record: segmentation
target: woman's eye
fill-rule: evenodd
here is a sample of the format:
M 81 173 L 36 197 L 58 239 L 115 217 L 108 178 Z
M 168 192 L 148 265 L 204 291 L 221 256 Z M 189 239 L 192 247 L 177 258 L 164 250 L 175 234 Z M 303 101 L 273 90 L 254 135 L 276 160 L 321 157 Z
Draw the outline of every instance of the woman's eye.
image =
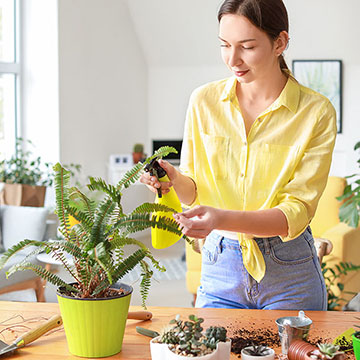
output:
M 248 50 L 254 49 L 254 47 L 243 47 L 243 49 Z
M 220 47 L 228 47 L 228 45 L 226 44 L 220 44 Z

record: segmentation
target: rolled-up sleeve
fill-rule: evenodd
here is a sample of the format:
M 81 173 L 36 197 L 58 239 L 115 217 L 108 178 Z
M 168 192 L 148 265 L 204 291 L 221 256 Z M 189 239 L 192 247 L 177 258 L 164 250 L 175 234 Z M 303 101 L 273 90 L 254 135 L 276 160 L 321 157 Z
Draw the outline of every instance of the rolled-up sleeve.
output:
M 315 213 L 319 199 L 323 192 L 326 185 L 330 168 L 337 130 L 336 129 L 336 113 L 334 108 L 328 100 L 320 109 L 317 115 L 317 121 L 313 131 L 313 135 L 304 149 L 302 157 L 295 169 L 293 175 L 288 183 L 280 189 L 277 195 L 277 204 L 275 207 L 282 211 L 287 219 L 288 227 L 288 233 L 286 237 L 281 237 L 284 242 L 298 237 L 306 228 L 309 224 Z

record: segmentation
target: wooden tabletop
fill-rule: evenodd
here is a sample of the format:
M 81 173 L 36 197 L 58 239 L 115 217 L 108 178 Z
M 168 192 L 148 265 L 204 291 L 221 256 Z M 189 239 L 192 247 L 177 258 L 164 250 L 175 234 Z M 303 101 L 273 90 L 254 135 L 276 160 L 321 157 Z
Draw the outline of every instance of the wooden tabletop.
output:
M 189 314 L 194 314 L 205 319 L 204 328 L 213 325 L 227 326 L 230 337 L 236 329 L 245 328 L 270 329 L 277 333 L 276 319 L 283 316 L 297 316 L 297 311 L 257 310 L 202 309 L 183 308 L 149 307 L 148 310 L 153 313 L 153 319 L 149 321 L 128 320 L 124 340 L 122 352 L 106 359 L 131 359 L 146 360 L 151 359 L 149 342 L 150 338 L 137 334 L 136 329 L 137 325 L 159 331 L 173 318 L 179 313 L 184 320 Z M 59 312 L 58 303 L 44 303 L 12 302 L 0 301 L 0 339 L 9 343 L 29 329 L 34 327 Z M 64 331 L 62 327 L 57 330 L 53 330 L 26 347 L 18 350 L 12 355 L 10 359 L 41 360 L 81 359 L 70 354 L 68 350 Z M 360 312 L 331 312 L 309 311 L 305 313 L 314 321 L 310 333 L 310 338 L 333 339 L 342 332 L 359 322 L 355 317 L 360 317 Z M 130 307 L 131 311 L 141 310 L 141 307 Z M 238 359 L 238 355 L 232 354 L 230 359 Z M 276 348 L 275 352 L 280 353 L 282 349 Z

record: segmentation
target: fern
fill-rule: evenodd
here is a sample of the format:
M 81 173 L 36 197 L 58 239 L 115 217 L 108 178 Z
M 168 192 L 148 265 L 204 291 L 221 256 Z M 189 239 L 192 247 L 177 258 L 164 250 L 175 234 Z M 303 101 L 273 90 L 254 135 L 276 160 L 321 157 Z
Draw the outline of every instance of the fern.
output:
M 168 146 L 164 146 L 157 150 L 152 156 L 147 159 L 142 163 L 140 163 L 136 164 L 133 168 L 126 173 L 121 181 L 117 184 L 117 188 L 121 190 L 123 188 L 128 188 L 130 185 L 135 183 L 140 177 L 145 165 L 149 164 L 154 158 L 161 158 L 166 156 L 171 153 L 177 153 L 177 150 L 175 148 Z
M 139 163 L 126 173 L 122 180 L 115 186 L 111 185 L 99 178 L 90 178 L 89 190 L 100 190 L 106 197 L 98 204 L 91 200 L 76 187 L 70 187 L 70 173 L 58 162 L 54 167 L 55 177 L 56 211 L 60 222 L 59 231 L 62 235 L 63 239 L 50 242 L 45 242 L 26 239 L 13 246 L 4 253 L 0 259 L 0 269 L 4 267 L 10 258 L 25 248 L 32 246 L 36 247 L 21 262 L 10 267 L 7 277 L 18 271 L 31 270 L 54 285 L 76 297 L 85 298 L 98 298 L 108 296 L 108 289 L 140 263 L 141 269 L 141 278 L 140 291 L 142 298 L 142 304 L 145 308 L 145 302 L 149 291 L 154 268 L 160 271 L 165 271 L 164 267 L 154 258 L 147 246 L 140 241 L 128 235 L 149 228 L 158 228 L 183 236 L 175 220 L 165 216 L 157 216 L 159 212 L 174 214 L 174 209 L 158 204 L 145 203 L 137 207 L 129 214 L 124 214 L 121 204 L 122 195 L 121 190 L 128 187 L 139 179 L 146 165 L 150 163 L 153 159 L 165 156 L 171 152 L 176 152 L 175 148 L 165 147 L 160 149 L 143 163 Z M 76 285 L 69 285 L 59 277 L 36 264 L 31 264 L 31 258 L 43 251 L 61 262 L 67 272 L 76 281 Z M 138 249 L 125 258 L 123 249 L 134 244 Z M 70 216 L 74 217 L 79 223 L 71 227 L 69 221 Z M 70 199 L 81 205 L 81 209 L 70 205 Z M 69 260 L 66 254 L 72 255 L 73 265 Z M 185 235 L 184 240 L 190 241 Z
M 148 264 L 143 260 L 140 263 L 142 270 L 141 276 L 142 278 L 140 285 L 140 292 L 142 299 L 142 305 L 146 310 L 146 303 L 145 303 L 148 296 L 149 291 L 151 284 L 151 278 L 153 275 L 153 271 L 150 269 Z
M 17 244 L 13 246 L 4 253 L 3 254 L 0 260 L 0 271 L 4 266 L 11 257 L 20 251 L 24 249 L 29 246 L 37 246 L 42 249 L 46 245 L 45 242 L 26 239 L 22 241 L 21 241 Z
M 107 218 L 110 216 L 115 207 L 113 200 L 109 197 L 100 204 L 98 208 L 98 213 L 95 219 L 95 221 L 90 234 L 90 242 L 86 248 L 88 250 L 92 247 L 96 247 L 97 244 L 105 240 L 105 227 Z
M 70 187 L 70 192 L 69 197 L 74 201 L 78 199 L 84 206 L 84 211 L 91 221 L 95 220 L 94 219 L 94 213 L 96 205 L 96 202 L 90 199 L 82 192 L 76 187 L 72 187 L 71 189 Z
M 107 183 L 102 179 L 100 178 L 96 179 L 92 177 L 90 177 L 90 184 L 88 184 L 88 188 L 93 191 L 96 190 L 102 191 L 111 197 L 114 202 L 120 207 L 121 207 L 121 198 L 122 194 L 118 191 L 116 187 Z
M 70 226 L 69 221 L 69 215 L 66 210 L 69 205 L 69 192 L 70 172 L 61 166 L 58 162 L 53 168 L 55 172 L 54 180 L 55 182 L 56 211 L 59 219 L 60 224 L 60 228 L 61 228 L 64 234 L 65 238 L 69 238 L 69 230 Z
M 15 265 L 10 269 L 13 273 L 16 271 L 32 270 L 33 271 L 39 276 L 56 286 L 61 287 L 63 287 L 69 291 L 76 293 L 78 293 L 78 290 L 74 287 L 68 284 L 58 277 L 58 276 L 51 272 L 38 265 L 27 262 L 29 263 L 21 264 L 22 265 L 18 264 Z M 16 270 L 12 270 L 13 267 L 17 269 Z
M 150 203 L 144 203 L 138 207 L 136 209 L 135 208 L 131 214 L 143 213 L 162 212 L 167 212 L 176 213 L 176 210 L 173 209 L 167 206 L 162 204 Z

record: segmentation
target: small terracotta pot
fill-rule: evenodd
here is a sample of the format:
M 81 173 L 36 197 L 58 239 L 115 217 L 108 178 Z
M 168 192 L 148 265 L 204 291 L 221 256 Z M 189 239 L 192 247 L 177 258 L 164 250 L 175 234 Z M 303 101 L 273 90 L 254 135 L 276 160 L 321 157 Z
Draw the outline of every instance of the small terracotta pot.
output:
M 316 349 L 317 349 L 317 347 L 309 343 L 302 340 L 295 340 L 290 344 L 287 355 L 289 360 L 303 360 L 308 359 L 308 353 Z

